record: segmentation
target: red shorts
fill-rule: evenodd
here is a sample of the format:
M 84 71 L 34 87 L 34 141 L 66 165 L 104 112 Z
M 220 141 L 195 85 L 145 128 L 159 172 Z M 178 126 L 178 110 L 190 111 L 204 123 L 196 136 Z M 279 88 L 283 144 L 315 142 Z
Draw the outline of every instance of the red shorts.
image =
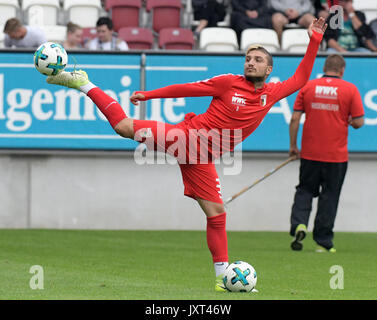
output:
M 145 143 L 148 149 L 167 153 L 175 157 L 179 164 L 185 189 L 183 194 L 194 199 L 202 199 L 218 203 L 223 203 L 222 199 L 220 181 L 214 164 L 211 160 L 207 163 L 192 163 L 188 161 L 190 157 L 188 143 L 188 130 L 184 121 L 175 125 L 165 123 L 157 121 L 139 120 L 133 119 L 135 136 L 133 140 Z

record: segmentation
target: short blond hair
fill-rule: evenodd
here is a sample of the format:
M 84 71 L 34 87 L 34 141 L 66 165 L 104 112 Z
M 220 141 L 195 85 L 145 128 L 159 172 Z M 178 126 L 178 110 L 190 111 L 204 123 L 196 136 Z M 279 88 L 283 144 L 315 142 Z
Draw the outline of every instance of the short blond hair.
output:
M 21 27 L 22 27 L 22 24 L 20 20 L 16 18 L 12 18 L 7 20 L 4 26 L 3 32 L 7 34 L 11 32 L 13 32 L 17 30 Z
M 262 45 L 258 44 L 253 44 L 248 47 L 246 51 L 246 55 L 248 55 L 250 52 L 255 50 L 263 52 L 267 57 L 267 61 L 269 66 L 273 66 L 273 61 L 272 56 Z

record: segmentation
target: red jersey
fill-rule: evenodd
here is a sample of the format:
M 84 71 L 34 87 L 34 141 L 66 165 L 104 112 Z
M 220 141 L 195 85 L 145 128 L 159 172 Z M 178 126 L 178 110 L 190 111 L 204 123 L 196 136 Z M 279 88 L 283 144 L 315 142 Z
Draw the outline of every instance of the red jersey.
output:
M 249 81 L 242 75 L 238 75 L 228 74 L 217 76 L 207 80 L 191 83 L 171 85 L 166 87 L 150 91 L 138 91 L 145 96 L 145 100 L 157 98 L 170 98 L 187 97 L 212 96 L 213 98 L 206 112 L 198 115 L 192 114 L 187 115 L 185 122 L 186 127 L 194 129 L 205 129 L 200 134 L 205 135 L 205 131 L 218 130 L 220 137 L 219 139 L 212 139 L 210 142 L 210 148 L 220 150 L 220 154 L 214 155 L 217 157 L 225 151 L 232 151 L 236 145 L 247 137 L 257 128 L 272 106 L 281 99 L 293 93 L 304 86 L 309 79 L 317 52 L 322 38 L 321 34 L 313 32 L 305 55 L 293 76 L 287 80 L 282 82 L 265 84 L 262 88 L 256 89 L 253 83 Z M 224 129 L 229 129 L 229 134 L 223 134 Z M 230 143 L 222 143 L 225 139 Z M 229 145 L 229 148 L 224 148 L 224 145 Z M 236 135 L 233 130 L 237 130 Z
M 347 136 L 348 138 L 349 115 L 353 118 L 362 117 L 364 112 L 361 96 L 355 85 L 336 77 L 326 76 L 319 79 L 309 81 L 305 87 L 300 90 L 295 102 L 294 111 L 300 111 L 305 112 L 306 118 L 303 129 L 301 157 L 310 160 L 328 162 L 344 162 L 348 161 Z

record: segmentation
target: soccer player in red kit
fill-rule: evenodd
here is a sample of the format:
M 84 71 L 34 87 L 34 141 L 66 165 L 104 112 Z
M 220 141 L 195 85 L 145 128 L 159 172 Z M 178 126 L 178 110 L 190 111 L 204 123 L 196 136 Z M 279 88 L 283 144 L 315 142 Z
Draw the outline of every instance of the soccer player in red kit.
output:
M 114 130 L 123 137 L 146 143 L 148 148 L 163 151 L 176 156 L 181 170 L 184 186 L 184 194 L 196 200 L 206 215 L 207 219 L 207 244 L 212 256 L 216 277 L 215 291 L 225 291 L 222 281 L 223 275 L 228 263 L 228 255 L 226 226 L 226 215 L 219 187 L 220 183 L 213 160 L 226 151 L 230 151 L 256 129 L 273 105 L 281 99 L 303 87 L 309 79 L 316 55 L 326 27 L 324 19 L 314 19 L 308 30 L 310 41 L 305 56 L 293 76 L 285 81 L 277 83 L 264 83 L 272 70 L 272 57 L 262 46 L 256 45 L 250 47 L 245 54 L 244 75 L 220 75 L 207 80 L 190 83 L 173 85 L 150 91 L 140 91 L 133 93 L 130 99 L 133 104 L 146 100 L 157 98 L 166 98 L 212 96 L 211 104 L 205 113 L 197 115 L 191 113 L 186 115 L 185 120 L 175 125 L 155 121 L 139 120 L 128 118 L 119 104 L 88 80 L 86 73 L 82 71 L 72 73 L 63 72 L 56 76 L 46 78 L 48 83 L 61 85 L 77 89 L 87 94 L 107 118 Z M 198 140 L 208 142 L 205 146 L 201 145 L 193 153 L 192 146 L 198 146 Z M 182 157 L 182 144 L 185 151 Z
M 333 245 L 333 231 L 340 194 L 347 169 L 348 159 L 347 139 L 349 125 L 356 129 L 360 128 L 364 123 L 364 110 L 361 96 L 356 86 L 349 82 L 342 80 L 345 69 L 345 59 L 340 55 L 334 54 L 328 56 L 323 69 L 325 73 L 323 77 L 308 82 L 300 91 L 296 99 L 290 125 L 290 156 L 300 156 L 300 165 L 299 184 L 296 189 L 291 215 L 291 228 L 290 233 L 294 238 L 291 244 L 292 250 L 300 251 L 303 247 L 302 241 L 305 237 L 312 207 L 312 201 L 314 197 L 318 197 L 318 205 L 313 232 L 313 237 L 317 245 L 316 251 L 336 253 L 336 250 Z M 302 113 L 306 114 L 301 144 L 301 154 L 297 147 L 297 136 L 300 120 Z

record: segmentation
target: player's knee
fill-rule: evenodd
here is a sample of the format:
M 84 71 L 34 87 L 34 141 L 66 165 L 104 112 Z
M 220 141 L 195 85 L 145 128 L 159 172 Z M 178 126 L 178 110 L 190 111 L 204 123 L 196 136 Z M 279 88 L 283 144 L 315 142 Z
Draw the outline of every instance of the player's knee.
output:
M 133 139 L 134 135 L 133 123 L 133 119 L 129 118 L 126 118 L 119 122 L 114 128 L 114 129 L 116 132 L 116 133 L 125 138 L 129 138 Z
M 223 205 L 222 204 L 217 208 L 216 212 L 217 216 L 219 214 L 221 214 L 225 212 L 225 209 Z
M 212 206 L 210 212 L 211 210 L 211 216 L 213 216 L 221 214 L 225 212 L 225 209 L 223 204 L 221 203 L 217 203 Z
M 199 204 L 207 216 L 208 217 L 216 216 L 225 212 L 225 209 L 223 203 L 219 203 L 206 200 L 198 198 L 197 200 Z

